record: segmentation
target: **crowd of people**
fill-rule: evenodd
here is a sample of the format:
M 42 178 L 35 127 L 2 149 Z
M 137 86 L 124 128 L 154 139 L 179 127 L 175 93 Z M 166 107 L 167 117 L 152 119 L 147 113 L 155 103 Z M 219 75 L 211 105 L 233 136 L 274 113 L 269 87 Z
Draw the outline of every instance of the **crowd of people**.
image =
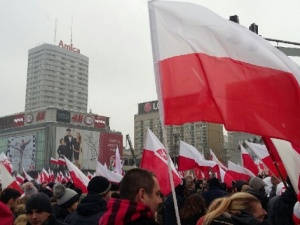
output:
M 227 187 L 216 178 L 205 180 L 196 180 L 191 176 L 186 176 L 181 184 L 175 188 L 175 199 L 171 192 L 167 197 L 161 194 L 159 184 L 155 174 L 147 170 L 135 167 L 127 172 L 119 184 L 111 183 L 107 178 L 100 176 L 93 177 L 89 182 L 87 188 L 87 193 L 83 193 L 70 182 L 66 183 L 44 183 L 40 185 L 33 181 L 26 181 L 22 184 L 23 194 L 12 188 L 5 188 L 1 191 L 0 200 L 0 224 L 5 225 L 125 225 L 172 225 L 176 224 L 189 225 L 217 225 L 221 224 L 244 225 L 289 225 L 300 224 L 300 208 L 296 193 L 288 178 L 284 183 L 273 177 L 262 178 L 253 176 L 249 181 L 237 180 L 231 187 Z M 177 211 L 174 206 L 179 207 Z

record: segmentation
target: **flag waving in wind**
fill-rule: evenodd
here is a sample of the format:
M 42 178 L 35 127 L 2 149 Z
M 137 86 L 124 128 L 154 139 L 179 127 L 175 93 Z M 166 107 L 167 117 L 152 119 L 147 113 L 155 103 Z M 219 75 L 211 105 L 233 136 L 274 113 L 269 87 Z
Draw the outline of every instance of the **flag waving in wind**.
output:
M 155 135 L 154 135 L 150 129 L 148 129 L 147 134 L 145 141 L 144 146 L 141 162 L 141 168 L 147 169 L 155 174 L 159 183 L 162 192 L 165 196 L 171 192 L 170 177 L 169 179 L 167 156 L 165 148 Z M 179 175 L 177 172 L 173 162 L 171 162 L 171 166 L 174 184 L 174 188 L 175 187 L 182 182 Z
M 242 131 L 268 137 L 274 137 L 290 141 L 300 147 L 300 90 L 299 86 L 300 78 L 300 68 L 293 61 L 263 38 L 240 25 L 223 18 L 204 7 L 184 2 L 160 1 L 150 1 L 149 7 L 150 22 L 157 91 L 162 121 L 164 125 L 182 124 L 188 122 L 203 121 L 221 123 L 230 131 Z

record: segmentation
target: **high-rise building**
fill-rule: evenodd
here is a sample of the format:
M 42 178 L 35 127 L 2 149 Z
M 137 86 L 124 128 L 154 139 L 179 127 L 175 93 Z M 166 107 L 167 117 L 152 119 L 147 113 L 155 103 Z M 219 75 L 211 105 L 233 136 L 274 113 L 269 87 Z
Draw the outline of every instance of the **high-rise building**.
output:
M 225 157 L 225 153 L 223 147 L 223 125 L 219 124 L 210 123 L 204 122 L 195 122 L 191 123 L 188 123 L 181 125 L 166 126 L 167 138 L 168 146 L 171 158 L 179 154 L 179 139 L 195 147 L 198 151 L 203 152 L 205 156 L 209 156 L 209 150 L 212 149 L 219 159 L 223 161 Z M 160 121 L 159 113 L 158 108 L 158 101 L 152 101 L 138 104 L 138 114 L 134 118 L 134 148 L 137 150 L 142 151 L 145 138 L 148 127 L 157 137 L 164 144 L 163 140 L 162 127 Z
M 88 94 L 88 69 L 89 61 L 88 57 L 80 54 L 80 50 L 70 45 L 65 45 L 61 40 L 58 46 L 47 44 L 43 44 L 29 50 L 28 59 L 27 81 L 26 94 L 25 111 L 27 111 L 49 107 L 54 107 L 81 112 L 87 112 Z

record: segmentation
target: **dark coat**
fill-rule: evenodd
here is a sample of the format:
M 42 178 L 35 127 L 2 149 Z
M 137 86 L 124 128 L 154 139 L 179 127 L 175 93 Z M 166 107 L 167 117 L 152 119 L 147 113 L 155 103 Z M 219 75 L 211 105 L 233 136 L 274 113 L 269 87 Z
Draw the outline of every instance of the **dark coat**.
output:
M 107 208 L 107 204 L 105 200 L 99 195 L 89 195 L 89 194 L 84 198 L 82 199 L 77 208 L 76 214 L 73 225 L 98 225 L 99 220 L 106 210 Z
M 220 189 L 219 187 L 213 186 L 214 187 L 209 187 L 209 189 L 208 190 L 203 192 L 202 195 L 205 200 L 207 208 L 209 206 L 212 201 L 218 198 L 224 197 L 229 195 L 228 194 L 228 193 Z
M 50 215 L 49 219 L 47 220 L 45 224 L 42 225 L 67 225 L 57 220 L 56 219 L 54 215 Z M 30 221 L 29 223 L 28 221 L 26 225 L 31 225 Z

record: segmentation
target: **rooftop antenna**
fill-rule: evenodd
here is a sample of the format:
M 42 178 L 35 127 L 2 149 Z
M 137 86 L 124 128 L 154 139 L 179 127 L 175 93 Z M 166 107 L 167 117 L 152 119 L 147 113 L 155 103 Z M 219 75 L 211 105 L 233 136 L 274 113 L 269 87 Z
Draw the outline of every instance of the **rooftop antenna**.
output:
M 57 26 L 57 17 L 55 20 L 55 27 L 54 40 L 54 45 L 56 45 L 56 40 Z
M 71 35 L 70 46 L 72 46 L 72 32 L 73 20 L 73 16 L 72 14 L 71 21 Z

